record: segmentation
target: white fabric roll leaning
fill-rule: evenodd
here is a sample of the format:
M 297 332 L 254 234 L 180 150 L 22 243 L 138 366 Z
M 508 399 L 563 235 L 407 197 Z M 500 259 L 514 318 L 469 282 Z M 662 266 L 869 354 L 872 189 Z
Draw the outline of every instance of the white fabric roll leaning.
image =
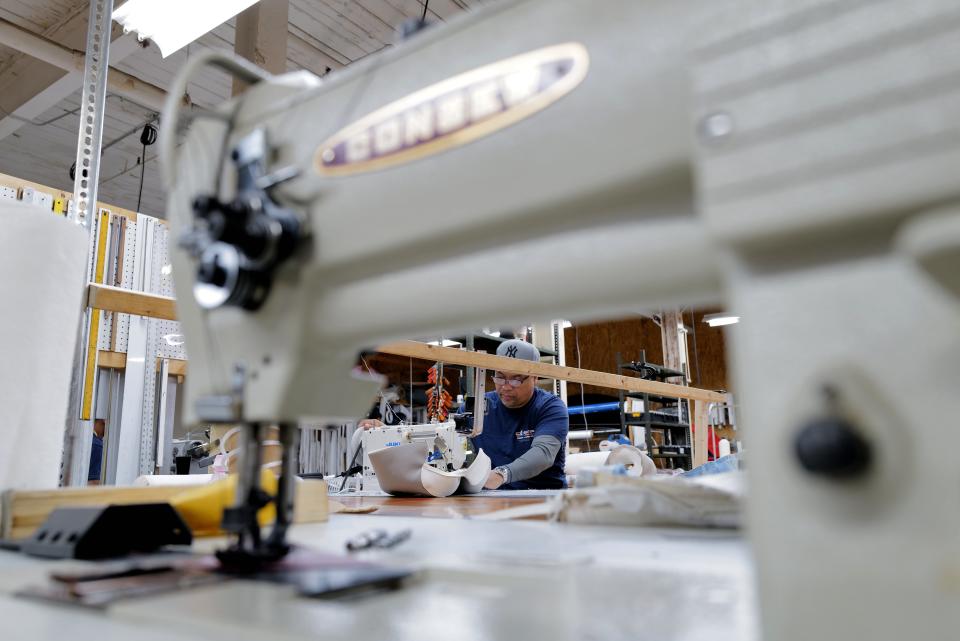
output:
M 52 488 L 58 485 L 75 345 L 85 285 L 88 238 L 87 230 L 52 213 L 12 201 L 0 203 L 0 292 L 4 313 L 0 315 L 0 335 L 3 341 L 4 358 L 0 368 L 0 405 L 3 409 L 3 418 L 0 422 L 0 488 L 33 489 Z
M 579 470 L 586 467 L 599 467 L 604 465 L 610 455 L 610 452 L 603 451 L 601 452 L 590 452 L 570 454 L 567 455 L 564 471 L 567 476 L 576 476 Z
M 200 485 L 212 482 L 214 480 L 214 474 L 186 474 L 182 475 L 141 475 L 134 480 L 133 486 L 183 486 Z

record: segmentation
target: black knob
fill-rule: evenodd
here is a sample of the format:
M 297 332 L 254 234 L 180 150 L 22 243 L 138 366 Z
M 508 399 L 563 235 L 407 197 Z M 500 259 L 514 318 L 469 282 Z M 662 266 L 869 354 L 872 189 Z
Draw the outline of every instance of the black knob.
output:
M 206 260 L 201 263 L 198 268 L 198 281 L 210 284 L 220 287 L 226 286 L 229 275 L 225 268 L 214 258 L 213 260 Z
M 803 426 L 797 433 L 794 444 L 795 452 L 800 464 L 806 471 L 836 479 L 850 479 L 861 475 L 869 468 L 872 456 L 870 444 L 861 436 L 859 431 L 847 420 L 836 416 L 815 419 Z

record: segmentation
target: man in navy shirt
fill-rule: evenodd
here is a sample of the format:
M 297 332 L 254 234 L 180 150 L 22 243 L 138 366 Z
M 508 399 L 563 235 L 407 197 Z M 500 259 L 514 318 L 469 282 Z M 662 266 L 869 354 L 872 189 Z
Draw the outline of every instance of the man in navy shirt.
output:
M 105 419 L 95 419 L 93 433 L 93 439 L 91 449 L 91 456 L 88 475 L 88 485 L 100 484 L 101 478 L 103 439 L 105 432 Z
M 485 483 L 486 489 L 560 489 L 566 486 L 564 473 L 566 441 L 569 428 L 569 417 L 566 405 L 557 397 L 536 387 L 537 377 L 496 370 L 493 376 L 495 390 L 485 394 L 485 409 L 483 433 L 473 439 L 474 448 L 481 448 L 490 457 L 493 468 Z M 500 344 L 496 355 L 539 362 L 540 354 L 536 347 L 522 340 L 512 339 Z M 366 429 L 384 424 L 376 419 L 364 419 L 358 423 L 359 428 Z
M 557 397 L 536 387 L 537 377 L 496 370 L 493 376 L 495 391 L 485 394 L 485 413 L 482 434 L 473 439 L 474 446 L 482 449 L 489 457 L 494 468 L 485 482 L 486 489 L 559 489 L 565 487 L 564 469 L 566 440 L 569 427 L 569 417 L 566 405 Z M 538 350 L 531 344 L 514 338 L 500 344 L 496 355 L 537 362 L 541 359 Z

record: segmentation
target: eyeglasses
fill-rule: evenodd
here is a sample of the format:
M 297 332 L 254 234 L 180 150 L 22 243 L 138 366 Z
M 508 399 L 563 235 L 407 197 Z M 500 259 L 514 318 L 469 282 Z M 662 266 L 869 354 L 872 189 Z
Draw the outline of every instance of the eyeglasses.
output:
M 516 388 L 520 386 L 523 382 L 529 378 L 529 376 L 525 376 L 521 378 L 514 378 L 508 379 L 501 377 L 494 376 L 492 379 L 495 385 L 502 386 L 508 384 L 512 387 Z

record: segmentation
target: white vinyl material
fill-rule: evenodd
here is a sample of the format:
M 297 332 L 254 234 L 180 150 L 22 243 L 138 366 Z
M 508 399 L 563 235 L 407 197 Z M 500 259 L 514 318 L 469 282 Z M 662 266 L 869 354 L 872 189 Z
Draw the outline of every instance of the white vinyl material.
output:
M 67 220 L 19 203 L 4 201 L 0 203 L 0 294 L 4 311 L 0 316 L 0 335 L 3 341 L 4 356 L 0 369 L 0 405 L 3 409 L 3 419 L 0 423 L 0 489 L 57 487 L 64 439 L 63 427 L 67 412 L 74 345 L 81 316 L 88 237 L 87 230 Z

